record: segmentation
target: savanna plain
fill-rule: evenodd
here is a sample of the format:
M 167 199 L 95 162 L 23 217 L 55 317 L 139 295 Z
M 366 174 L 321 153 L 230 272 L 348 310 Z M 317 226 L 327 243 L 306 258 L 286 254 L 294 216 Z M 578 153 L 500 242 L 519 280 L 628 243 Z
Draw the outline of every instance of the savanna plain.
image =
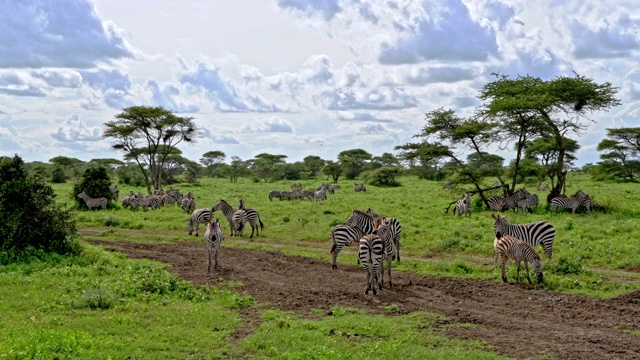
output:
M 582 190 L 598 203 L 598 211 L 575 213 L 561 211 L 553 215 L 546 205 L 546 191 L 537 191 L 534 184 L 520 184 L 540 196 L 540 205 L 529 213 L 504 212 L 510 222 L 520 224 L 546 220 L 556 228 L 552 259 L 545 259 L 542 249 L 544 282 L 529 284 L 521 273 L 517 284 L 514 261 L 507 263 L 507 284 L 502 282 L 499 267 L 494 267 L 492 212 L 483 208 L 477 195 L 473 197 L 474 211 L 469 217 L 453 215 L 448 205 L 472 188 L 463 185 L 444 190 L 441 183 L 407 176 L 398 179 L 402 187 L 367 187 L 367 192 L 354 192 L 353 181 L 340 180 L 341 188 L 324 201 L 268 200 L 269 190 L 290 190 L 291 182 L 254 182 L 242 178 L 235 184 L 226 179 L 199 179 L 197 184 L 173 184 L 184 193 L 193 191 L 199 208 L 211 208 L 222 198 L 237 208 L 239 199 L 245 199 L 247 207 L 257 209 L 264 224 L 259 236 L 249 239 L 250 226 L 242 238 L 230 236 L 229 225 L 221 213 L 216 211 L 225 235 L 219 254 L 219 268 L 207 273 L 207 256 L 201 224 L 198 237 L 186 234 L 190 215 L 177 206 L 132 211 L 115 204 L 105 211 L 76 211 L 81 254 L 49 257 L 0 267 L 0 359 L 254 359 L 267 358 L 290 359 L 640 359 L 640 184 L 594 181 L 585 175 L 569 173 L 566 195 Z M 338 269 L 331 270 L 330 228 L 345 221 L 355 209 L 364 211 L 370 208 L 384 216 L 397 218 L 402 226 L 400 261 L 392 262 L 393 287 L 365 296 L 365 273 L 356 262 L 356 247 L 346 247 L 338 257 Z M 59 202 L 75 206 L 71 184 L 52 184 Z M 298 181 L 307 189 L 320 186 L 326 179 Z M 146 193 L 146 189 L 119 185 L 121 196 L 132 191 Z

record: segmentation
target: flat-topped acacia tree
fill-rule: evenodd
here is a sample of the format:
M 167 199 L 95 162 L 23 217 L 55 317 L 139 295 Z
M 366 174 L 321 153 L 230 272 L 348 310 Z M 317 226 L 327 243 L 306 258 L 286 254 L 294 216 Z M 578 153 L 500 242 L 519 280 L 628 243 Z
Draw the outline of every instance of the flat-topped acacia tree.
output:
M 142 171 L 148 191 L 162 189 L 162 171 L 168 158 L 179 143 L 194 143 L 201 135 L 192 118 L 177 116 L 172 112 L 161 107 L 133 106 L 125 109 L 115 116 L 115 120 L 106 122 L 102 138 L 115 140 L 111 147 L 117 151 L 124 151 L 126 157 L 135 161 Z

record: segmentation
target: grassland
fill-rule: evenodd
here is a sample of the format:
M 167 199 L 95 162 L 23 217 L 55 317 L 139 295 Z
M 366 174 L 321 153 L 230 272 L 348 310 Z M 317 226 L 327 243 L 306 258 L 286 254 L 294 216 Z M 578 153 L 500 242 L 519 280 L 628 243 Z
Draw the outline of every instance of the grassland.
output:
M 403 314 L 401 319 L 369 315 L 353 309 L 333 309 L 334 316 L 303 318 L 289 313 L 263 309 L 250 298 L 235 292 L 233 284 L 220 288 L 197 288 L 165 271 L 163 264 L 131 259 L 86 244 L 80 257 L 54 257 L 0 268 L 0 306 L 4 315 L 0 323 L 4 331 L 0 338 L 0 358 L 270 358 L 397 358 L 400 351 L 411 349 L 416 358 L 498 358 L 486 344 L 445 338 L 433 326 L 443 315 L 428 313 Z M 367 187 L 367 192 L 355 193 L 351 182 L 341 181 L 342 188 L 323 202 L 268 200 L 268 191 L 290 189 L 290 182 L 256 183 L 241 178 L 237 184 L 224 179 L 201 179 L 199 184 L 177 184 L 183 192 L 194 191 L 199 208 L 210 208 L 221 198 L 236 206 L 239 198 L 245 198 L 248 207 L 259 209 L 265 228 L 258 239 L 240 241 L 225 241 L 224 246 L 259 249 L 280 249 L 283 253 L 310 257 L 329 262 L 329 232 L 331 227 L 346 220 L 352 210 L 372 208 L 378 213 L 400 219 L 403 229 L 401 255 L 403 260 L 394 269 L 432 275 L 500 281 L 498 271 L 493 268 L 493 237 L 491 212 L 477 209 L 469 218 L 445 213 L 448 204 L 461 196 L 465 189 L 444 190 L 439 183 L 405 177 L 399 179 L 404 186 L 393 188 Z M 640 184 L 594 183 L 586 177 L 571 175 L 566 193 L 582 189 L 608 211 L 585 214 L 551 213 L 544 209 L 546 193 L 537 192 L 541 199 L 541 207 L 530 214 L 507 213 L 511 223 L 524 223 L 541 220 L 550 221 L 557 230 L 553 259 L 544 262 L 545 282 L 538 289 L 611 298 L 640 288 L 640 242 L 637 204 L 640 200 Z M 202 240 L 186 235 L 186 221 L 190 216 L 177 207 L 134 212 L 116 207 L 106 211 L 78 212 L 77 221 L 85 239 L 120 240 L 148 243 L 167 243 Z M 240 311 L 249 307 L 262 311 L 262 322 L 254 333 L 236 343 L 230 342 L 230 335 L 242 326 Z M 73 204 L 72 184 L 54 185 L 60 203 Z M 345 332 L 361 335 L 356 342 L 326 335 L 338 328 Z M 338 259 L 339 263 L 354 263 L 347 249 Z M 302 181 L 306 188 L 316 188 L 323 180 Z M 121 194 L 145 189 L 120 186 Z M 223 230 L 228 234 L 228 225 L 223 218 Z M 531 191 L 534 184 L 524 184 Z M 137 230 L 145 229 L 143 237 Z

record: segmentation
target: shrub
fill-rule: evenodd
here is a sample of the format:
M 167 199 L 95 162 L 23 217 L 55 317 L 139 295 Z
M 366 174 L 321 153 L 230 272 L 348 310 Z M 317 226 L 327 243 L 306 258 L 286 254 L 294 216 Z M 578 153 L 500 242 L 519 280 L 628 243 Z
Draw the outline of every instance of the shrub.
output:
M 111 201 L 112 197 L 112 194 L 109 188 L 110 180 L 106 170 L 103 166 L 98 167 L 86 169 L 81 178 L 79 183 L 75 184 L 73 188 L 73 192 L 71 195 L 78 204 L 78 208 L 87 208 L 85 202 L 76 196 L 83 191 L 93 198 L 104 197 Z
M 73 237 L 76 233 L 75 223 L 72 218 L 70 211 L 55 204 L 53 189 L 44 183 L 40 176 L 30 176 L 25 169 L 23 160 L 17 154 L 14 158 L 0 157 L 0 251 L 4 253 L 0 258 L 5 263 L 21 258 L 21 254 L 26 251 L 36 253 L 40 251 L 65 254 L 73 251 Z
M 67 179 L 66 174 L 65 174 L 63 169 L 59 167 L 56 167 L 53 171 L 51 177 L 51 182 L 54 183 L 66 183 Z

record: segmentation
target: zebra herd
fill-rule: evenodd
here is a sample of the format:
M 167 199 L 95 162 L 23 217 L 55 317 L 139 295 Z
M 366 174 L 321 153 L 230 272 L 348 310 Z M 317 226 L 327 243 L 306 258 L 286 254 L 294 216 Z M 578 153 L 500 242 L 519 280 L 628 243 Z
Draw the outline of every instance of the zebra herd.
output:
M 490 210 L 501 212 L 513 209 L 517 212 L 518 211 L 528 212 L 531 209 L 539 204 L 539 198 L 537 194 L 532 194 L 524 188 L 521 188 L 509 196 L 504 197 L 498 196 L 492 196 L 487 200 Z
M 327 194 L 334 194 L 336 189 L 337 190 L 341 188 L 339 184 L 332 185 L 325 183 L 315 189 L 303 189 L 302 186 L 296 185 L 292 185 L 290 190 L 278 191 L 280 190 L 273 190 L 269 192 L 268 197 L 271 202 L 273 199 L 286 200 L 293 200 L 297 199 L 302 200 L 307 199 L 311 201 L 319 201 L 327 199 Z

